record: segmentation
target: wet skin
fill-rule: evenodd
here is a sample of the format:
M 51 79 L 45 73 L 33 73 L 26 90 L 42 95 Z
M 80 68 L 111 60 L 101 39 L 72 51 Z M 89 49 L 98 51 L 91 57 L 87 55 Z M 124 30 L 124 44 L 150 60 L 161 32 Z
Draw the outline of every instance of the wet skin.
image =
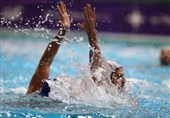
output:
M 120 89 L 124 87 L 125 81 L 124 75 L 123 72 L 124 74 L 123 69 L 121 66 L 119 69 L 118 67 L 114 73 L 114 75 L 111 79 L 112 83 L 118 86 L 118 89 Z

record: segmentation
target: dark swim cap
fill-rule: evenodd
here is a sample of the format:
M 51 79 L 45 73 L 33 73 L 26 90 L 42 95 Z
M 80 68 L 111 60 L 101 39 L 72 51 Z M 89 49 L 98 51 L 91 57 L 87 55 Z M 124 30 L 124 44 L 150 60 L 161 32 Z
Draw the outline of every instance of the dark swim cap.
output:
M 50 88 L 47 82 L 45 81 L 44 81 L 41 87 L 41 89 L 39 95 L 43 96 L 44 98 L 44 96 L 47 97 L 48 97 L 50 90 Z

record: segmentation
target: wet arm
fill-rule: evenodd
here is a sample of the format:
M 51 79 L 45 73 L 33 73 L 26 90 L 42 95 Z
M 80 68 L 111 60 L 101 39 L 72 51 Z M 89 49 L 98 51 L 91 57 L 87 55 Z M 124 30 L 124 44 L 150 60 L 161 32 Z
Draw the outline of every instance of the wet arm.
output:
M 91 65 L 91 69 L 92 73 L 98 69 L 100 66 L 101 68 L 101 52 L 99 44 L 97 39 L 95 27 L 96 16 L 95 13 L 95 8 L 92 9 L 90 4 L 89 5 L 88 3 L 84 9 L 84 22 L 80 23 L 78 23 L 78 27 L 83 30 L 87 33 L 90 46 L 89 60 L 90 60 Z M 95 76 L 93 74 L 93 80 L 95 81 L 97 80 Z
M 61 1 L 59 5 L 57 5 L 59 16 L 60 14 L 61 20 L 59 21 L 61 28 L 58 34 L 48 45 L 42 57 L 41 58 L 36 70 L 30 82 L 29 87 L 27 93 L 32 93 L 40 89 L 40 88 L 42 84 L 43 80 L 47 80 L 49 78 L 50 66 L 53 61 L 55 56 L 57 53 L 61 43 L 63 39 L 63 35 L 64 37 L 67 31 L 70 27 L 71 22 L 70 21 L 69 15 L 67 13 L 66 5 L 62 2 Z
M 87 33 L 90 45 L 90 49 L 89 58 L 91 65 L 91 69 L 92 71 L 96 71 L 100 66 L 101 68 L 101 60 L 102 56 L 101 58 L 101 52 L 99 44 L 97 38 L 96 33 L 94 28 L 94 31 L 93 31 L 89 33 Z M 97 80 L 96 77 L 93 76 L 93 80 L 96 81 Z
M 52 40 L 48 45 L 45 51 L 40 60 L 36 70 L 30 82 L 30 83 L 27 93 L 31 93 L 36 91 L 39 90 L 42 84 L 43 80 L 47 80 L 49 77 L 50 70 L 50 66 L 53 61 L 55 56 L 57 53 L 63 39 L 64 38 L 62 38 L 57 35 L 54 39 L 56 40 Z M 65 33 L 64 32 L 63 37 L 66 33 L 66 30 Z M 61 32 L 57 33 L 60 34 L 60 33 Z

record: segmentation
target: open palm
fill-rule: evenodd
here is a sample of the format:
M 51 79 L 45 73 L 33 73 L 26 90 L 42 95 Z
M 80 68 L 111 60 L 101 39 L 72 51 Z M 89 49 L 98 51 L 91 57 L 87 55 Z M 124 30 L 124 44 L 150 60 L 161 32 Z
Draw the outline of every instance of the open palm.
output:
M 61 0 L 59 5 L 57 5 L 57 6 L 59 14 L 60 14 L 61 20 L 59 20 L 59 22 L 62 27 L 67 29 L 70 28 L 70 24 L 71 24 L 69 16 L 67 12 L 66 6 Z
M 92 9 L 90 4 L 87 4 L 85 8 L 84 9 L 84 13 L 83 11 L 84 15 L 84 22 L 80 23 L 78 23 L 78 27 L 83 30 L 87 32 L 87 33 L 91 32 L 95 30 L 95 25 L 96 19 L 95 8 Z

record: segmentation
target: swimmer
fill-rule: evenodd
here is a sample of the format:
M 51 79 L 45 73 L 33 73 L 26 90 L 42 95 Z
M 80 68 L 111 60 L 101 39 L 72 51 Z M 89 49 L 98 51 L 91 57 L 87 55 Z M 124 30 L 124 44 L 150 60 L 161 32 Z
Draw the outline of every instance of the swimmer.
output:
M 105 84 L 104 83 L 101 78 L 99 80 L 98 75 L 102 74 L 102 78 L 106 78 L 109 82 L 117 86 L 119 90 L 122 90 L 123 86 L 124 86 L 125 80 L 122 66 L 113 61 L 107 61 L 106 64 L 105 64 L 103 59 L 101 53 L 95 30 L 95 22 L 96 18 L 95 11 L 95 7 L 92 11 L 91 5 L 87 4 L 85 8 L 84 9 L 84 22 L 82 23 L 78 23 L 78 27 L 86 32 L 89 38 L 90 47 L 90 55 L 89 53 L 91 67 L 92 77 L 92 78 L 97 85 Z M 61 19 L 59 22 L 62 25 L 58 34 L 48 45 L 42 57 L 41 58 L 37 68 L 30 82 L 27 93 L 32 93 L 38 91 L 40 91 L 40 95 L 44 96 L 48 96 L 48 92 L 50 91 L 50 87 L 49 87 L 47 82 L 45 82 L 49 77 L 50 66 L 54 58 L 57 53 L 64 36 L 66 35 L 66 33 L 70 27 L 71 22 L 69 16 L 67 12 L 66 6 L 63 2 L 59 2 L 61 3 L 57 6 Z M 98 69 L 103 68 L 105 69 L 101 69 L 100 73 L 98 74 Z M 109 68 L 106 66 L 108 64 Z M 105 70 L 110 69 L 107 71 Z
M 98 72 L 102 67 L 103 72 L 101 72 L 102 74 L 102 78 L 106 78 L 107 81 L 109 77 L 110 81 L 111 79 L 112 84 L 114 84 L 119 87 L 117 88 L 121 91 L 124 86 L 125 82 L 124 74 L 123 73 L 123 69 L 120 65 L 113 61 L 107 61 L 105 64 L 103 60 L 99 44 L 97 39 L 95 26 L 96 20 L 96 13 L 95 8 L 92 8 L 90 4 L 87 4 L 84 8 L 84 21 L 81 23 L 79 23 L 77 24 L 79 28 L 83 30 L 87 33 L 90 46 L 89 57 L 90 62 L 91 66 L 92 78 L 96 84 L 102 84 L 102 79 L 98 77 L 99 75 L 99 73 L 96 74 L 96 72 Z M 108 64 L 110 69 L 107 71 L 108 67 L 105 68 L 106 64 L 107 66 Z M 105 72 L 106 70 L 107 72 Z

